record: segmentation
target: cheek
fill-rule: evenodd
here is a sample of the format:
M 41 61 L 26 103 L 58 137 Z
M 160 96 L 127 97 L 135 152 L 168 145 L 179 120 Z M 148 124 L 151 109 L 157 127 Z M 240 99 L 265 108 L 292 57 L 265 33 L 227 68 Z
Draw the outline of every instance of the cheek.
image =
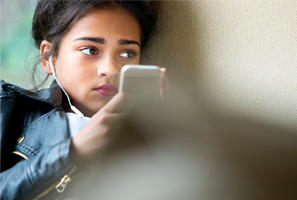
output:
M 85 69 L 81 67 L 79 67 L 79 68 L 71 73 L 72 77 L 70 77 L 71 81 L 73 84 L 70 86 L 76 90 L 80 88 L 84 88 L 89 86 L 88 83 L 92 82 L 93 79 L 94 81 L 94 73 L 87 69 Z M 83 92 L 82 90 L 81 92 Z
M 60 82 L 65 89 L 70 90 L 79 90 L 79 88 L 82 88 L 85 84 L 91 80 L 93 76 L 93 72 L 81 62 L 75 62 L 76 60 L 69 61 L 65 60 L 64 61 L 64 62 L 58 64 L 56 69 L 58 81 Z
M 96 74 L 96 68 L 92 65 L 94 64 L 88 63 L 88 62 L 81 59 L 75 58 L 68 62 L 68 72 L 70 77 L 70 75 L 73 76 L 69 78 L 75 78 L 78 80 L 82 80 L 91 78 L 95 76 Z

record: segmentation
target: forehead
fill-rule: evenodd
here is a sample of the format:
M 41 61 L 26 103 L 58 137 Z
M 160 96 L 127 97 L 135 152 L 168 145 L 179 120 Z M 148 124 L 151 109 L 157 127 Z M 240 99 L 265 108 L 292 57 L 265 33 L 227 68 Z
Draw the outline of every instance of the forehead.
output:
M 70 28 L 65 37 L 69 38 L 82 37 L 88 36 L 89 37 L 103 37 L 107 39 L 130 39 L 137 40 L 140 44 L 141 36 L 141 31 L 140 26 L 136 18 L 128 11 L 123 8 L 119 5 L 111 5 L 105 8 L 93 8 L 95 9 L 85 11 L 82 17 L 73 23 Z

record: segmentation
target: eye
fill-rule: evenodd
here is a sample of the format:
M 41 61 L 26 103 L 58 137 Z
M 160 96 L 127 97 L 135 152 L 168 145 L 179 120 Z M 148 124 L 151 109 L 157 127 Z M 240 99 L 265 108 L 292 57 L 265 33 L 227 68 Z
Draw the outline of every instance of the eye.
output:
M 86 47 L 88 48 L 84 48 L 80 49 L 81 52 L 88 55 L 98 55 L 98 50 L 96 48 L 90 47 Z
M 132 58 L 136 56 L 138 54 L 136 52 L 132 51 L 127 51 L 122 53 L 121 52 L 120 56 L 126 58 Z

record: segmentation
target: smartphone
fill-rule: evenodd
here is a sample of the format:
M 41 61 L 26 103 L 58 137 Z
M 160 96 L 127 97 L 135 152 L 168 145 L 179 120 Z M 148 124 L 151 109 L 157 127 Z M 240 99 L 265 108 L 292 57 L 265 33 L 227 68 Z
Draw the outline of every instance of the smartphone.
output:
M 161 73 L 160 68 L 156 66 L 146 65 L 125 65 L 121 70 L 120 77 L 119 92 L 123 91 L 136 96 L 141 99 L 148 101 L 160 101 L 160 91 L 161 77 Z

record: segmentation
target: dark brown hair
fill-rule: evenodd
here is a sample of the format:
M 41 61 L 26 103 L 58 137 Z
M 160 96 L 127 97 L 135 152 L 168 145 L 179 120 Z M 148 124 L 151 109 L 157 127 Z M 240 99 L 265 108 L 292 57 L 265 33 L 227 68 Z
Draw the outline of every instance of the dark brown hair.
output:
M 32 28 L 32 35 L 35 41 L 35 47 L 40 48 L 41 41 L 46 40 L 52 43 L 52 49 L 40 59 L 47 58 L 51 55 L 57 56 L 58 54 L 62 37 L 69 31 L 71 24 L 80 19 L 88 9 L 99 8 L 104 8 L 113 3 L 117 3 L 131 13 L 132 13 L 139 23 L 141 30 L 141 49 L 145 46 L 149 38 L 149 37 L 155 26 L 158 15 L 159 7 L 158 1 L 147 0 L 135 1 L 113 0 L 64 0 L 39 0 L 36 7 L 33 19 Z M 39 58 L 37 63 L 35 63 L 33 67 L 32 79 L 36 89 L 43 85 L 49 76 L 47 76 L 40 84 L 36 85 L 35 80 L 35 73 L 40 62 Z

